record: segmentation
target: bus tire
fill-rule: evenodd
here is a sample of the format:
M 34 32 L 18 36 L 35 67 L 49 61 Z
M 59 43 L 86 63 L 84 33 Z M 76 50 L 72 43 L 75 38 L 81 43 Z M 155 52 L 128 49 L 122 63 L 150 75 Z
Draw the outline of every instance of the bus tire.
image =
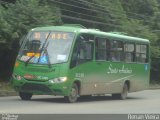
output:
M 70 95 L 68 96 L 64 96 L 64 99 L 67 101 L 65 102 L 73 103 L 77 101 L 78 99 L 79 94 L 79 90 L 77 84 L 74 83 L 71 89 Z
M 121 93 L 113 94 L 112 93 L 112 97 L 115 99 L 119 99 L 124 100 L 127 98 L 128 90 L 128 85 L 125 83 L 123 86 L 122 92 Z
M 19 92 L 19 95 L 22 100 L 30 100 L 32 96 L 32 94 L 31 93 Z

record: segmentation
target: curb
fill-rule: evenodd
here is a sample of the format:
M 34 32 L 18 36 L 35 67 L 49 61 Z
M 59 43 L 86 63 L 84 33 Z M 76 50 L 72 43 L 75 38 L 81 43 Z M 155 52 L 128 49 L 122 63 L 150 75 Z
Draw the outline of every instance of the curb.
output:
M 0 97 L 9 96 L 17 96 L 19 94 L 17 92 L 13 91 L 0 90 Z
M 154 84 L 156 85 L 152 84 L 149 86 L 149 89 L 160 89 L 160 84 Z
M 148 88 L 152 90 L 153 88 L 153 90 L 156 89 L 160 89 L 160 87 L 150 87 Z

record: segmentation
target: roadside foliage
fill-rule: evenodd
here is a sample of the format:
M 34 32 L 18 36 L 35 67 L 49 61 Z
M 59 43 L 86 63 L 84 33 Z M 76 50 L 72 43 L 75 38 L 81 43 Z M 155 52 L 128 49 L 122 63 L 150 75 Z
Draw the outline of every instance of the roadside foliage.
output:
M 121 32 L 125 34 L 137 37 L 145 38 L 150 40 L 151 48 L 151 81 L 160 81 L 160 72 L 159 68 L 160 64 L 160 1 L 158 0 L 75 0 L 15 0 L 4 0 L 0 2 L 0 59 L 0 78 L 8 81 L 11 75 L 14 63 L 17 53 L 19 49 L 19 42 L 22 37 L 31 29 L 35 27 L 42 26 L 46 26 L 66 24 L 80 24 L 85 26 L 88 28 L 94 28 L 99 29 L 104 31 L 108 31 Z

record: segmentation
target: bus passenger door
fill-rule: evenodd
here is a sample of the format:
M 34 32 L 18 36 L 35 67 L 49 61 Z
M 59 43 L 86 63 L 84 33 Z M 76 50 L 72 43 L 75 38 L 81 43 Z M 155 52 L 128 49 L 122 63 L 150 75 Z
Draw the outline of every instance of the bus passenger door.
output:
M 93 56 L 94 48 L 94 36 L 89 34 L 81 34 L 77 39 L 73 50 L 71 62 L 70 66 L 71 70 L 74 80 L 76 80 L 80 81 L 81 85 L 80 86 L 80 95 L 85 95 L 94 94 L 94 81 L 91 79 L 94 79 L 94 71 L 96 71 L 96 68 L 94 68 Z

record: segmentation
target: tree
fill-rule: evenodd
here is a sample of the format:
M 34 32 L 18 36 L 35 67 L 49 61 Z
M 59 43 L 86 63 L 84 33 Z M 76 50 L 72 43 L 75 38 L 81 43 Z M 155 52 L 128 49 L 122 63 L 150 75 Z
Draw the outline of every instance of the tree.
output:
M 5 8 L 4 10 L 3 6 L 0 5 L 0 29 L 1 27 L 0 32 L 0 43 L 5 43 L 7 38 L 8 38 L 8 36 L 10 33 L 10 27 L 11 27 L 6 21 L 4 17 L 4 16 L 6 13 Z
M 50 8 L 47 4 L 41 5 L 40 4 L 40 0 L 18 0 L 14 3 L 16 4 L 9 4 L 7 7 L 5 14 L 3 14 L 3 20 L 5 20 L 3 25 L 7 25 L 7 27 L 2 27 L 8 29 L 8 32 L 6 32 L 7 36 L 4 36 L 5 41 L 9 43 L 15 39 L 19 39 L 20 38 L 25 34 L 26 34 L 28 30 L 34 27 L 43 26 L 53 25 L 59 23 L 60 23 L 60 16 L 57 8 L 55 7 L 51 9 Z M 55 12 L 52 11 L 54 10 Z
M 26 34 L 28 30 L 34 27 L 40 26 L 55 25 L 65 23 L 77 24 L 81 24 L 89 28 L 94 28 L 99 29 L 105 31 L 109 31 L 124 32 L 131 36 L 139 37 L 149 39 L 151 43 L 151 48 L 152 68 L 158 67 L 154 65 L 157 63 L 160 57 L 160 26 L 160 0 L 6 0 L 11 3 L 9 5 L 4 3 L 2 7 L 0 4 L 0 42 L 6 43 L 8 44 L 4 47 L 8 46 L 12 46 L 10 44 L 21 37 Z
M 58 12 L 58 8 L 57 8 L 54 6 L 53 5 L 51 10 L 50 6 L 46 3 L 44 1 L 43 5 L 42 5 L 40 0 L 17 0 L 15 3 L 5 4 L 5 6 L 1 6 L 0 4 L 0 38 L 0 57 L 3 59 L 0 59 L 0 78 L 7 80 L 10 76 L 11 76 L 14 64 L 14 62 L 16 58 L 18 50 L 18 42 L 21 37 L 28 32 L 28 30 L 34 27 L 43 26 L 47 26 L 49 25 L 60 24 L 61 22 L 59 15 L 60 17 L 60 12 Z M 5 45 L 3 44 L 2 43 L 2 42 L 6 44 Z

